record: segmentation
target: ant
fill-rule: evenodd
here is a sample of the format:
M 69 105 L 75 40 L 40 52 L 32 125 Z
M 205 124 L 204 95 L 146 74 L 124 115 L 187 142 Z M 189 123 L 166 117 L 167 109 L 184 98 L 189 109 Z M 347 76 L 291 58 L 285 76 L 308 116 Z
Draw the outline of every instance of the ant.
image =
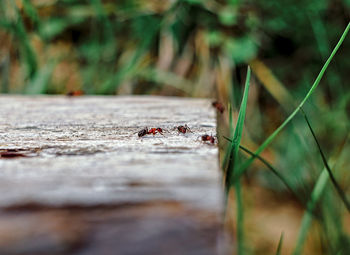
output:
M 206 135 L 202 135 L 201 138 L 203 142 L 207 142 L 208 141 L 212 144 L 216 143 L 215 142 L 215 138 L 213 136 L 205 134 Z
M 148 130 L 147 134 L 151 134 L 155 135 L 157 132 L 162 135 L 163 135 L 163 129 L 159 127 L 157 128 L 152 128 L 149 130 Z
M 66 94 L 67 97 L 81 96 L 85 94 L 84 93 L 82 90 L 77 90 L 75 91 L 70 91 L 67 93 Z
M 177 130 L 182 133 L 185 134 L 187 132 L 193 132 L 191 130 L 187 125 L 186 123 L 185 126 L 181 126 L 183 125 L 177 127 Z
M 212 104 L 212 106 L 216 108 L 221 114 L 223 113 L 225 109 L 222 103 L 218 102 L 219 101 L 214 101 Z
M 162 135 L 163 135 L 163 129 L 159 127 L 157 128 L 153 128 L 149 129 L 146 127 L 144 128 L 138 132 L 138 136 L 141 137 L 142 137 L 148 134 L 153 134 L 154 136 L 157 132 L 158 133 Z
M 146 135 L 147 133 L 148 135 L 148 129 L 146 126 L 145 128 L 139 131 L 138 133 L 138 137 L 141 137 Z

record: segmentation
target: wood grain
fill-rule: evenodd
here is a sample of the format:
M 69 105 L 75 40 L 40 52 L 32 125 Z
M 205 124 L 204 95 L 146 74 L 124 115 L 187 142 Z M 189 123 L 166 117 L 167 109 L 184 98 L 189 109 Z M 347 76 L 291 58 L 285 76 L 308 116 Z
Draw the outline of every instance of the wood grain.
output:
M 218 162 L 218 147 L 200 142 L 199 137 L 204 134 L 216 134 L 215 112 L 209 100 L 165 97 L 140 96 L 120 97 L 78 97 L 44 96 L 31 97 L 19 96 L 0 96 L 0 156 L 0 209 L 0 236 L 4 241 L 0 242 L 0 254 L 43 254 L 214 254 L 219 250 L 217 241 L 221 226 L 222 200 L 221 179 Z M 145 127 L 162 127 L 164 135 L 157 134 L 139 138 L 136 132 Z M 180 134 L 174 127 L 188 124 L 193 133 Z M 7 224 L 3 222 L 22 222 L 29 224 Z M 45 236 L 44 241 L 40 241 L 40 236 Z

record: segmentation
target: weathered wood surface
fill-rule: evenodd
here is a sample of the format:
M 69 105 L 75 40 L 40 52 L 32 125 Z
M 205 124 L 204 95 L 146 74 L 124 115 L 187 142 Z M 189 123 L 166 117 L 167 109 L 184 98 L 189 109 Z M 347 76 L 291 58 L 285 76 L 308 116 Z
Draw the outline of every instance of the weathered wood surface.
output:
M 206 144 L 199 140 L 199 135 L 216 133 L 215 111 L 210 107 L 210 100 L 160 97 L 74 97 L 42 96 L 34 97 L 12 96 L 0 96 L 0 151 L 3 155 L 0 160 L 0 254 L 170 254 L 214 254 L 218 252 L 218 236 L 221 228 L 222 198 L 221 180 L 218 163 L 218 147 Z M 145 126 L 164 128 L 164 134 L 139 138 L 136 133 Z M 193 132 L 183 135 L 172 129 L 176 126 L 188 124 Z

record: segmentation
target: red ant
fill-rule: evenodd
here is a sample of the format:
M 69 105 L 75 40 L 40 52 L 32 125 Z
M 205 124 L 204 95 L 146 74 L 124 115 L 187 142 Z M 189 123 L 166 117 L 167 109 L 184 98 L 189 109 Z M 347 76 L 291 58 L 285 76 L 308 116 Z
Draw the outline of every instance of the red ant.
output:
M 222 103 L 218 102 L 219 101 L 214 101 L 212 104 L 212 106 L 216 108 L 221 114 L 223 113 L 225 109 Z
M 141 137 L 146 135 L 147 133 L 148 135 L 148 128 L 147 127 L 143 129 L 138 132 L 138 137 Z
M 185 126 L 178 126 L 177 129 L 178 131 L 184 134 L 187 132 L 193 132 L 191 130 L 187 125 L 186 123 Z
M 158 128 L 160 127 L 156 128 L 152 128 L 149 130 L 148 130 L 147 134 L 151 134 L 155 135 L 157 132 L 162 135 L 163 135 L 163 131 L 162 128 Z
M 85 94 L 84 93 L 82 90 L 78 90 L 76 91 L 68 91 L 70 92 L 66 93 L 66 96 L 71 97 L 77 96 L 81 96 Z
M 144 136 L 148 134 L 153 134 L 154 136 L 157 132 L 158 133 L 162 135 L 163 135 L 163 131 L 162 128 L 153 128 L 149 129 L 146 127 L 138 132 L 138 136 L 140 137 Z
M 206 135 L 202 135 L 201 138 L 203 142 L 207 142 L 208 141 L 213 144 L 215 143 L 215 138 L 212 136 L 205 134 Z

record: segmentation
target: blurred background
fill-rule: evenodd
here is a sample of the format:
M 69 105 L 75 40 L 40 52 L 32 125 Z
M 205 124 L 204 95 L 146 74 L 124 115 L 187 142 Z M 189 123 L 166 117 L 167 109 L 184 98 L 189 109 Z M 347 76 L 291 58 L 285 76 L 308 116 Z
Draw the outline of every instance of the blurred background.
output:
M 235 118 L 241 101 L 247 66 L 252 68 L 252 79 L 242 144 L 253 151 L 284 121 L 309 90 L 323 64 L 330 54 L 350 19 L 350 0 L 146 0 L 0 0 L 0 93 L 47 94 L 142 94 L 216 98 L 226 107 L 224 114 L 218 114 L 220 149 L 223 155 L 228 144 L 220 135 L 229 135 L 228 103 L 232 106 Z M 273 254 L 283 231 L 282 254 L 291 254 L 300 236 L 301 220 L 306 211 L 306 204 L 324 166 L 315 142 L 303 117 L 298 115 L 262 154 L 289 182 L 292 192 L 262 164 L 256 161 L 243 178 L 244 224 L 245 233 L 244 250 L 246 254 Z M 341 187 L 350 200 L 349 143 L 350 93 L 349 87 L 350 53 L 350 39 L 348 35 L 329 67 L 320 85 L 304 107 L 321 146 Z M 307 230 L 303 242 L 304 254 L 350 254 L 350 216 L 332 185 L 329 181 L 322 191 L 322 196 L 317 202 L 312 223 Z M 235 238 L 236 219 L 234 206 L 228 208 L 227 226 Z M 242 154 L 243 159 L 248 155 Z

